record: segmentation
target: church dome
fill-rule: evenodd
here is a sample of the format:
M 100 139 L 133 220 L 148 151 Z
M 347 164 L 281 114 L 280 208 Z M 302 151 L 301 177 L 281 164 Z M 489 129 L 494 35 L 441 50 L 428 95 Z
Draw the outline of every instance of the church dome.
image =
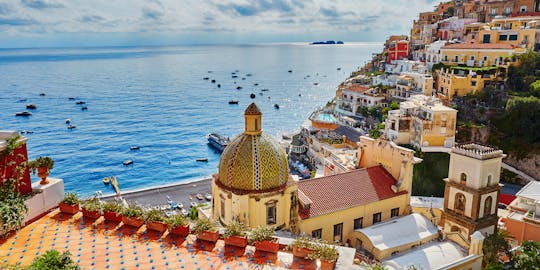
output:
M 253 102 L 245 111 L 245 119 L 246 123 L 245 132 L 237 136 L 224 150 L 221 156 L 219 167 L 219 181 L 221 185 L 230 190 L 245 192 L 272 190 L 284 186 L 288 178 L 288 167 L 286 154 L 276 141 L 269 136 L 263 133 L 260 127 L 262 118 L 262 114 L 256 105 Z

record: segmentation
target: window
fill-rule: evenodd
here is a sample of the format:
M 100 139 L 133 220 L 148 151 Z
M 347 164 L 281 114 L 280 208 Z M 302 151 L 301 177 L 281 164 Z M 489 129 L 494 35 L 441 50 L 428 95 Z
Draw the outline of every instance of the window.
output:
M 399 216 L 399 208 L 395 208 L 391 209 L 391 217 L 394 217 Z
M 483 43 L 490 43 L 490 34 L 484 34 L 483 37 Z
M 491 11 L 491 15 L 496 15 L 497 13 L 497 8 L 492 8 Z
M 225 219 L 225 202 L 224 198 L 221 198 L 220 203 L 220 215 L 222 219 Z
M 487 180 L 487 186 L 490 186 L 492 181 L 492 175 L 488 175 Z
M 506 35 L 499 35 L 499 40 L 504 41 L 506 41 L 508 38 L 508 36 Z
M 470 60 L 474 61 L 475 60 L 475 56 L 474 55 L 470 57 Z
M 373 214 L 373 224 L 375 224 L 381 222 L 381 212 L 380 212 Z
M 457 55 L 455 56 L 454 57 L 454 62 L 458 62 L 459 58 Z
M 460 177 L 460 181 L 467 181 L 467 175 L 465 173 L 461 173 Z
M 258 130 L 258 119 L 255 119 L 255 130 Z
M 446 127 L 441 127 L 440 129 L 440 133 L 443 134 L 447 133 L 446 132 Z
M 492 204 L 492 197 L 490 196 L 486 198 L 484 204 L 484 216 L 487 216 L 491 214 Z
M 505 14 L 510 14 L 511 12 L 511 8 L 510 7 L 506 7 L 505 10 Z
M 474 81 L 471 81 L 471 86 L 476 86 L 476 83 L 478 82 Z
M 313 230 L 311 234 L 312 234 L 312 238 L 321 239 L 322 237 L 322 229 L 316 229 L 318 230 Z
M 444 61 L 448 61 L 448 56 L 446 54 L 444 57 Z
M 527 6 L 521 6 L 520 8 L 520 12 L 524 13 L 527 12 Z
M 272 225 L 276 224 L 276 207 L 275 203 L 273 203 L 268 205 L 267 206 L 267 225 Z
M 518 36 L 515 34 L 511 35 L 509 35 L 509 40 L 510 40 L 514 41 L 518 39 Z
M 464 212 L 465 208 L 466 199 L 464 195 L 465 194 L 459 193 L 458 192 L 455 196 L 454 205 L 454 209 L 455 211 L 459 211 Z
M 360 218 L 354 219 L 354 230 L 363 228 L 363 219 L 362 217 Z
M 342 237 L 343 223 L 339 223 L 334 225 L 334 232 L 333 234 L 335 243 L 336 242 L 342 242 Z
M 484 56 L 483 59 L 484 62 L 488 61 L 488 57 L 486 56 Z

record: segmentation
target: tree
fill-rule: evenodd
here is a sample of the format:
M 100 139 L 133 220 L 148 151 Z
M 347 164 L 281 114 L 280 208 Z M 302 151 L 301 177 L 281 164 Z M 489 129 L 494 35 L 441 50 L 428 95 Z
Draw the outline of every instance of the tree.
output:
M 72 260 L 70 252 L 66 251 L 62 253 L 56 250 L 50 250 L 40 256 L 35 258 L 32 263 L 28 268 L 30 270 L 77 270 L 81 268 Z
M 519 249 L 519 254 L 515 257 L 514 262 L 514 269 L 527 269 L 536 270 L 540 269 L 540 242 L 528 241 L 524 241 Z
M 390 109 L 393 110 L 399 109 L 400 107 L 399 103 L 398 103 L 395 101 L 390 104 Z
M 499 258 L 501 255 L 505 255 L 509 258 L 512 259 L 512 254 L 510 251 L 510 246 L 507 240 L 508 238 L 512 238 L 508 232 L 504 230 L 496 229 L 495 233 L 487 237 L 484 241 L 483 251 L 484 255 L 483 263 L 486 268 L 493 269 L 498 269 L 502 266 L 502 262 L 500 262 Z
M 536 80 L 536 81 L 530 84 L 531 94 L 537 97 L 540 97 L 540 80 Z

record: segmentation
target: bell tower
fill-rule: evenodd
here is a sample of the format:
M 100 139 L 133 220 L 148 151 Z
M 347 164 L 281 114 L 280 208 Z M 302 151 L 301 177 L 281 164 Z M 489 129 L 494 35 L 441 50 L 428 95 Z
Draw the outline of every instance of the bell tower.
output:
M 497 224 L 497 207 L 500 189 L 499 184 L 502 158 L 506 156 L 502 151 L 494 148 L 471 143 L 454 146 L 450 153 L 449 176 L 445 180 L 444 209 L 441 222 L 444 228 L 444 233 L 459 233 L 467 239 L 477 230 L 486 235 L 494 234 Z
M 245 121 L 245 131 L 244 133 L 248 135 L 260 135 L 262 132 L 262 114 L 258 107 L 257 107 L 255 103 L 251 103 L 246 109 L 244 113 Z

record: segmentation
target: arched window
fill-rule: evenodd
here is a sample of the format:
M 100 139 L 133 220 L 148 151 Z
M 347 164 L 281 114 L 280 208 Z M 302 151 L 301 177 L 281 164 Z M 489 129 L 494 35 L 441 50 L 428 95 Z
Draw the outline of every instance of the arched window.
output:
M 490 186 L 492 181 L 492 175 L 488 175 L 487 180 L 487 186 Z
M 454 206 L 454 210 L 457 211 L 462 211 L 462 213 L 465 209 L 466 198 L 465 198 L 464 194 L 460 193 L 458 193 L 455 195 Z
M 467 181 L 467 175 L 465 173 L 461 173 L 460 177 L 460 181 Z
M 492 197 L 490 196 L 486 198 L 484 204 L 484 216 L 487 216 L 491 214 L 492 204 Z
M 259 129 L 258 124 L 258 119 L 255 119 L 255 130 L 258 130 Z

